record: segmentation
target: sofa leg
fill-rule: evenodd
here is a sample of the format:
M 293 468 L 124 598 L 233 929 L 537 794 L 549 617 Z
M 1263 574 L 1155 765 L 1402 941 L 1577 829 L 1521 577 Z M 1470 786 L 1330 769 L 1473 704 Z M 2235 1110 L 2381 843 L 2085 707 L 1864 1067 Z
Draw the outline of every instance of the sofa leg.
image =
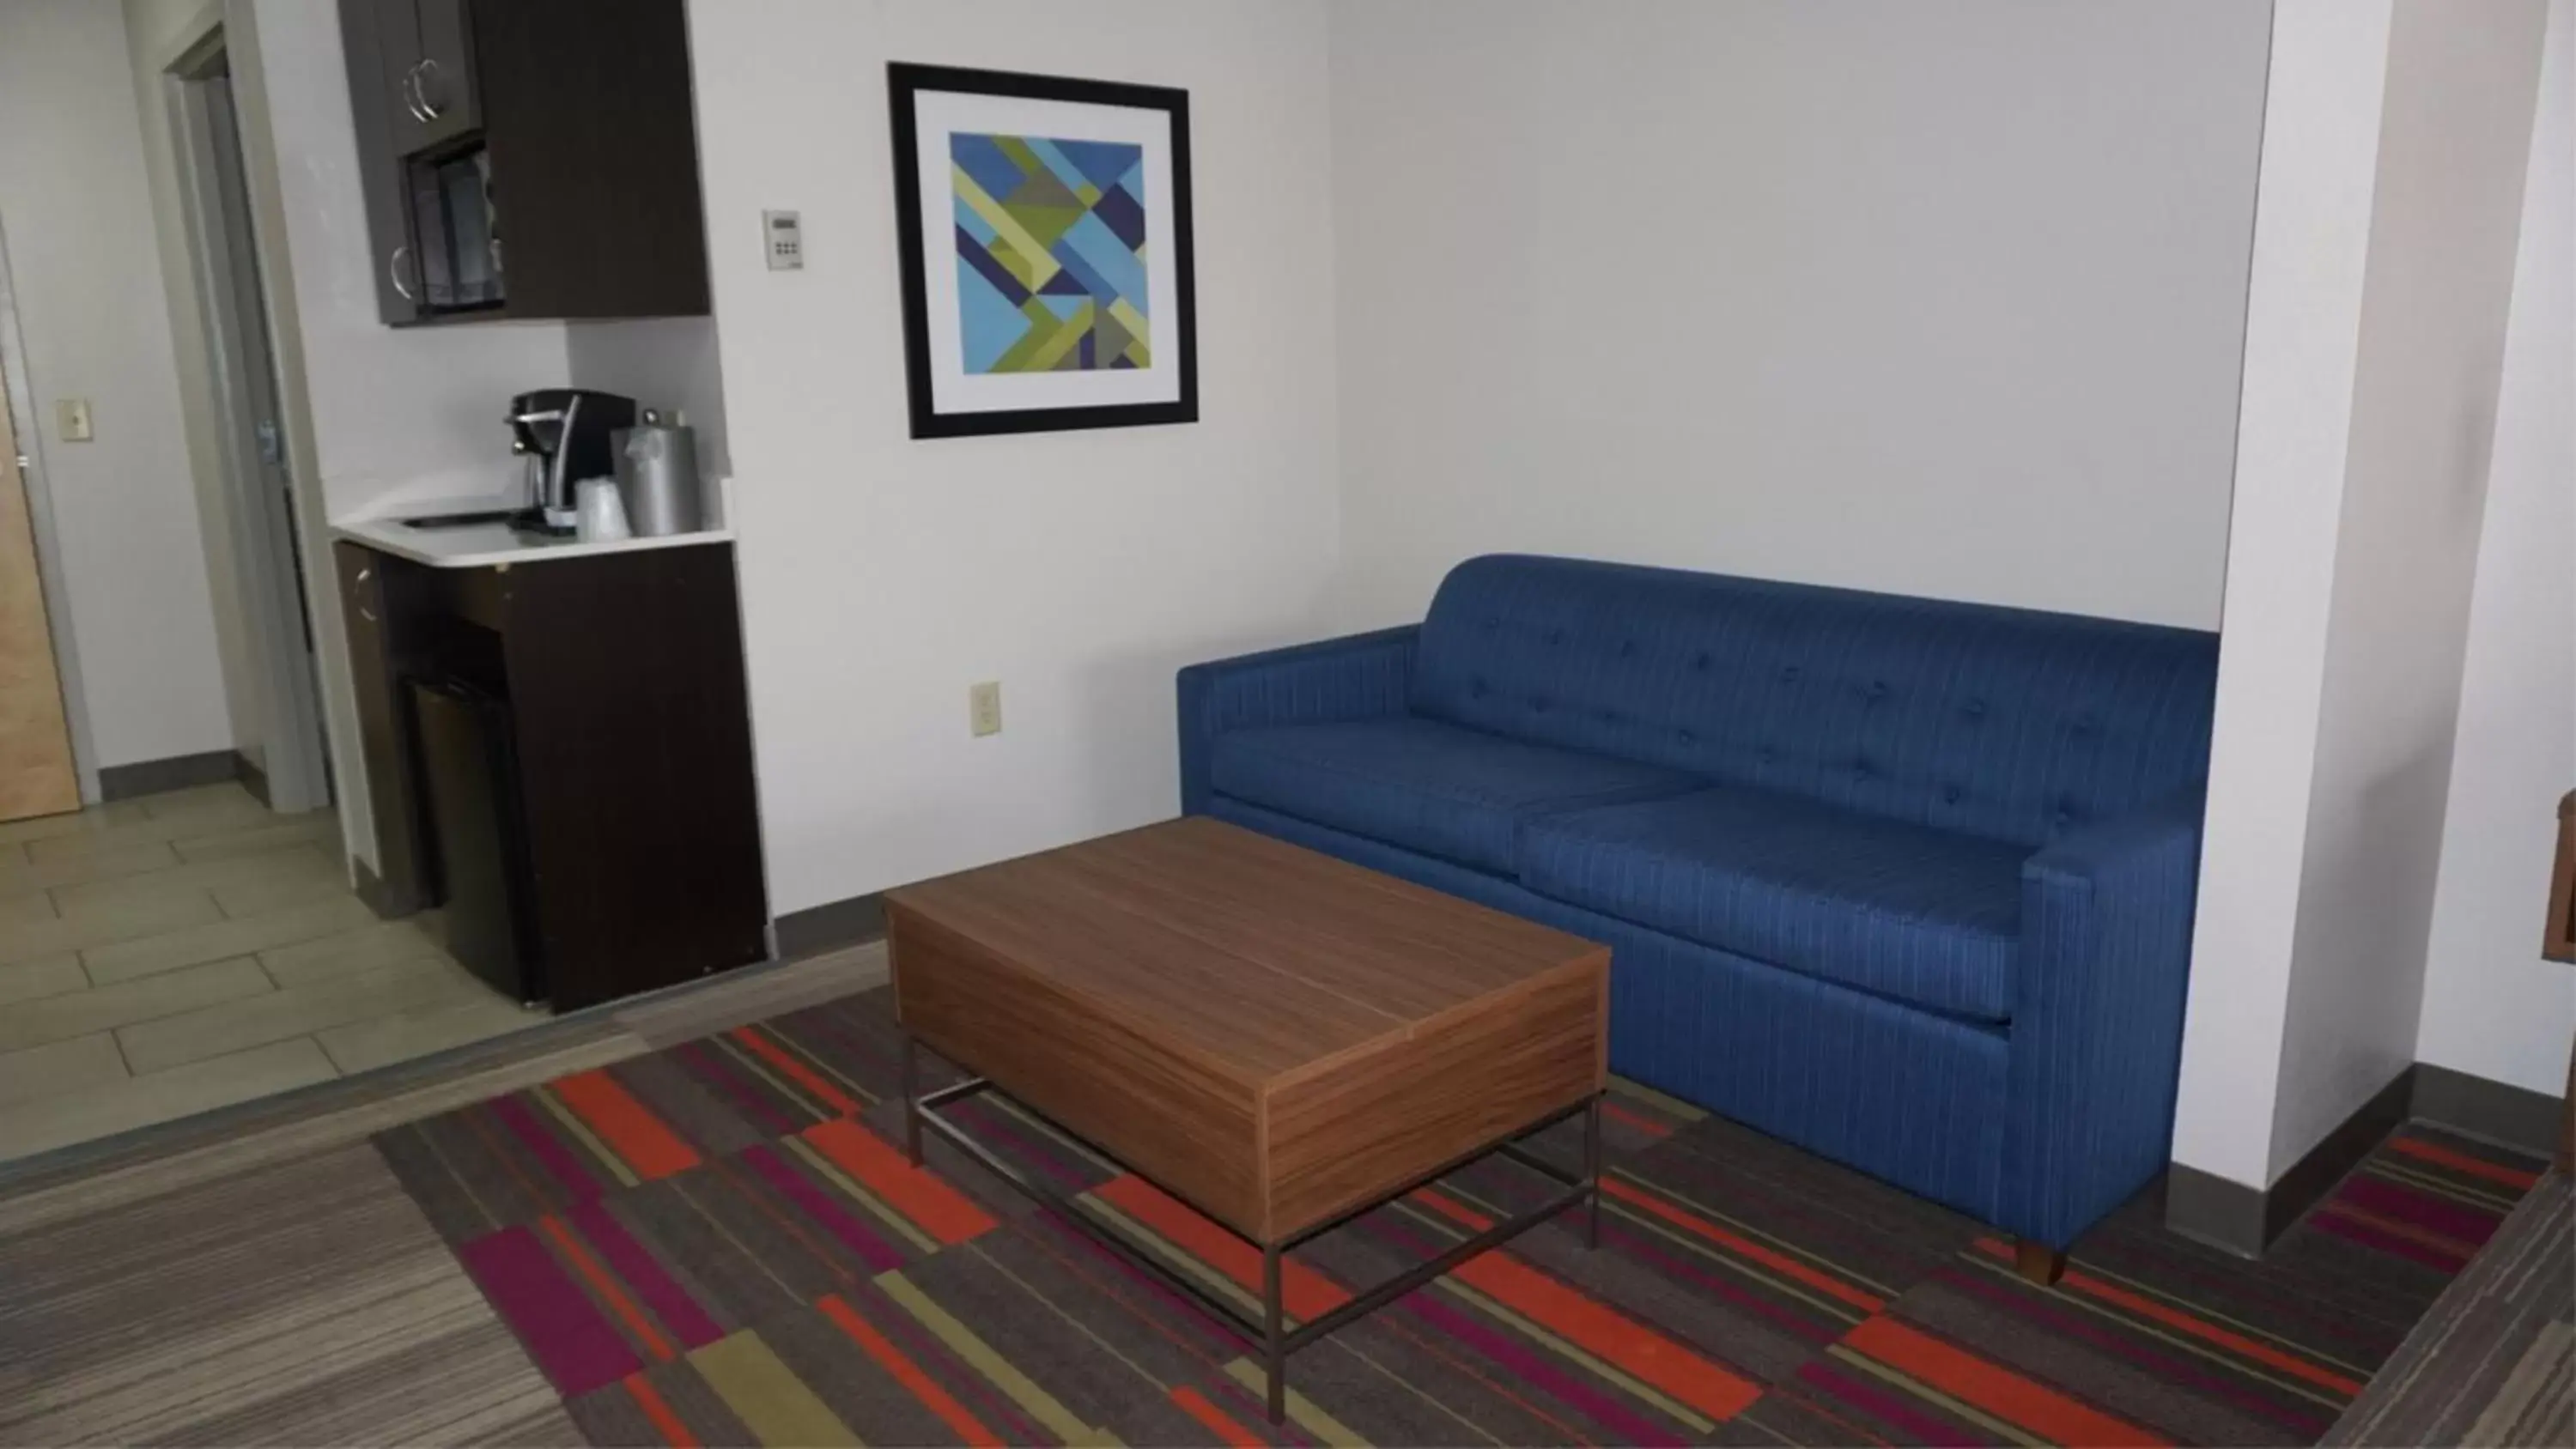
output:
M 2057 1283 L 2065 1270 L 2066 1260 L 2064 1252 L 2026 1238 L 2016 1238 L 2016 1275 L 2043 1288 Z

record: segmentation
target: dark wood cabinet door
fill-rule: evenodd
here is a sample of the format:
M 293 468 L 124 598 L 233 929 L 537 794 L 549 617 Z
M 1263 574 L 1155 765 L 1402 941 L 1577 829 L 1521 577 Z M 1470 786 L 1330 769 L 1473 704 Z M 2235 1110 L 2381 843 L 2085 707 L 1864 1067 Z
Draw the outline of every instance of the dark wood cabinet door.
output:
M 711 543 L 522 565 L 499 575 L 506 595 L 506 665 L 538 919 L 554 1007 L 563 1012 L 763 960 L 767 911 L 732 545 Z
M 481 124 L 476 65 L 467 0 L 415 0 L 418 28 L 418 56 L 406 90 L 418 124 L 406 135 L 405 154 L 436 147 L 477 129 Z
M 334 547 L 375 848 L 377 875 L 384 892 L 380 908 L 400 915 L 427 905 L 430 892 L 415 775 L 397 632 L 410 612 L 416 566 L 352 542 L 340 541 Z
M 393 122 L 399 111 L 387 79 L 389 70 L 383 25 L 390 9 L 401 8 L 403 24 L 410 24 L 408 3 L 395 7 L 382 0 L 339 0 L 344 58 L 350 86 L 357 158 L 370 254 L 369 268 L 382 320 L 397 326 L 420 318 L 418 270 L 410 233 L 408 202 L 393 139 Z
M 474 8 L 495 214 L 507 247 L 509 314 L 515 318 L 601 318 L 706 315 L 709 300 L 685 13 L 680 0 L 486 0 Z
M 470 23 L 465 0 L 371 0 L 378 40 L 381 105 L 394 155 L 406 157 L 433 149 L 474 131 L 481 123 Z

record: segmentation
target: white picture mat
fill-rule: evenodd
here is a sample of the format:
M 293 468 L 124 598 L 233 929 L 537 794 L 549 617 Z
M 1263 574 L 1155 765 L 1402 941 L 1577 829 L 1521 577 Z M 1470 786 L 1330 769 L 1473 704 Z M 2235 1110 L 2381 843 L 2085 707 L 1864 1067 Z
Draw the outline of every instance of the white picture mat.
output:
M 1067 407 L 1112 406 L 1178 401 L 1182 371 L 1172 178 L 1171 116 L 1167 111 L 951 92 L 915 91 L 916 168 L 920 183 L 924 285 L 933 411 L 942 414 Z M 951 177 L 951 136 L 957 132 L 1132 143 L 1143 146 L 1149 367 L 1139 369 L 1013 374 L 968 374 L 963 370 L 958 311 L 955 200 Z

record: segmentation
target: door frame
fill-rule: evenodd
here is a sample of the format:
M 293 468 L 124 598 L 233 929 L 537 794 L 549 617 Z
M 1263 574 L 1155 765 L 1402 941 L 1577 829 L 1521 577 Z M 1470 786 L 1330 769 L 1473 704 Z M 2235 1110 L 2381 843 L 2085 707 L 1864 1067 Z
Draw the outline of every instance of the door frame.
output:
M 71 746 L 81 803 L 92 806 L 100 802 L 99 765 L 92 742 L 88 705 L 82 684 L 68 588 L 63 572 L 42 420 L 35 414 L 4 232 L 0 232 L 0 407 L 8 410 L 18 451 L 20 480 L 32 527 L 37 567 L 54 655 L 55 672 Z
M 223 478 L 224 524 L 231 533 L 246 624 L 257 639 L 263 773 L 272 810 L 293 814 L 333 804 L 319 675 L 321 635 L 306 593 L 309 574 L 300 565 L 283 372 L 276 357 L 270 287 L 256 233 L 237 103 L 229 80 L 226 30 L 219 23 L 162 69 L 181 203 L 192 244 Z M 213 84 L 224 82 L 226 118 L 216 115 Z

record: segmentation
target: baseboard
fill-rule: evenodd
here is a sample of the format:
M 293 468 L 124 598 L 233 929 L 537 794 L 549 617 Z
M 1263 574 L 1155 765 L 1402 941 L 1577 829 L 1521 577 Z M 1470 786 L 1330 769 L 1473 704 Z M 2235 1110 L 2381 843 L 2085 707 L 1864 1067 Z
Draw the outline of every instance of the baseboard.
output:
M 234 777 L 244 789 L 264 806 L 272 806 L 266 775 L 264 771 L 247 757 L 236 752 L 234 756 Z
M 2417 1063 L 2415 1067 L 2411 1116 L 2448 1129 L 2546 1158 L 2558 1149 L 2563 1099 L 2429 1063 Z
M 2265 1198 L 2263 1245 L 2267 1246 L 2323 1199 L 2386 1138 L 2412 1115 L 2415 1069 L 2411 1065 L 2394 1075 L 2389 1081 L 2275 1180 Z
M 353 872 L 353 891 L 379 919 L 391 920 L 415 914 L 422 908 L 420 903 L 386 883 L 369 863 L 353 856 L 350 861 Z
M 98 773 L 102 803 L 236 780 L 239 758 L 236 752 L 229 749 L 102 767 Z
M 773 924 L 775 956 L 781 961 L 799 959 L 885 937 L 883 896 L 872 893 L 778 916 Z
M 2244 1258 L 2258 1258 L 2269 1242 L 2264 1230 L 2267 1194 L 2257 1189 L 2178 1162 L 2170 1164 L 2164 1184 L 2166 1227 L 2177 1234 Z
M 2278 1236 L 2320 1201 L 2392 1131 L 2408 1118 L 2412 1102 L 2415 1068 L 2411 1066 L 2398 1073 L 2275 1180 L 2267 1191 L 2176 1163 L 2167 1182 L 2166 1225 L 2177 1233 L 2246 1258 L 2258 1258 Z
M 2413 1119 L 2545 1157 L 2554 1151 L 2560 1129 L 2561 1099 L 2425 1062 L 2404 1068 L 2264 1191 L 2179 1163 L 2171 1164 L 2166 1183 L 2166 1225 L 2176 1233 L 2244 1257 L 2258 1257 L 2285 1231 L 2332 1191 L 2388 1134 Z

